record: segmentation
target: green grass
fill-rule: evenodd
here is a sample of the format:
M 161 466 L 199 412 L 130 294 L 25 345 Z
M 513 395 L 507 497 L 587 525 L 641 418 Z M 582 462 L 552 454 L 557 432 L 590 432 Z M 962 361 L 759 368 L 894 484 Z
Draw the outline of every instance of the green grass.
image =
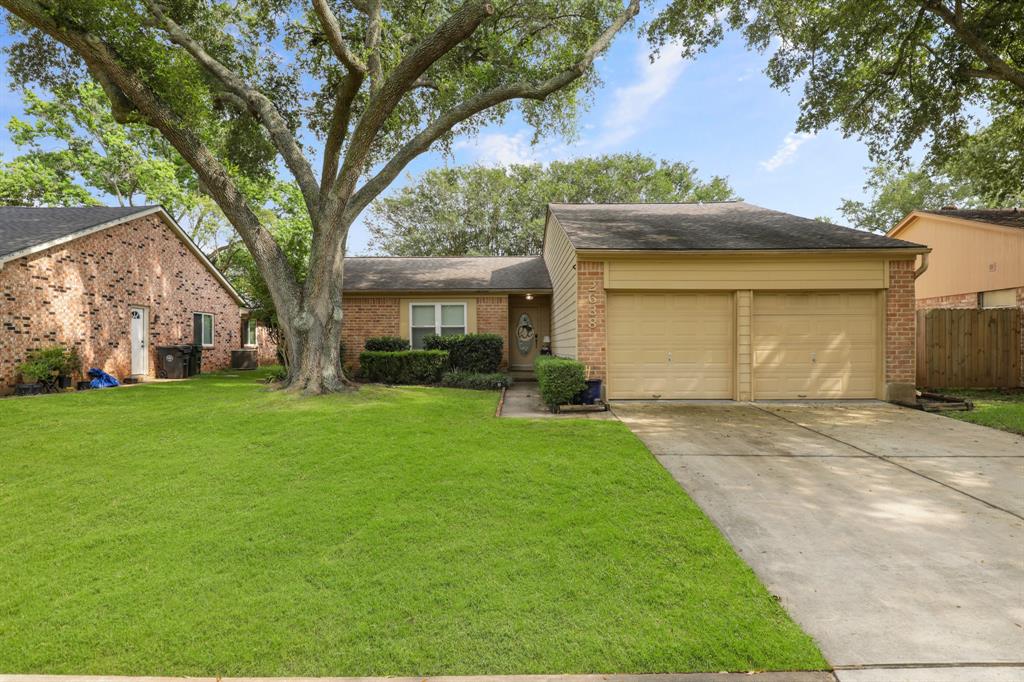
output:
M 949 416 L 966 421 L 1018 434 L 1024 435 L 1024 389 L 996 389 L 988 390 L 966 389 L 943 389 L 942 393 L 970 399 L 974 404 L 974 410 L 962 412 L 943 412 Z
M 702 513 L 625 427 L 616 422 L 494 419 L 495 393 L 441 389 L 366 387 L 354 394 L 308 400 L 268 390 L 251 375 L 209 375 L 188 382 L 0 401 L 0 673 L 180 675 L 388 675 L 700 671 L 827 667 L 813 642 L 794 624 Z

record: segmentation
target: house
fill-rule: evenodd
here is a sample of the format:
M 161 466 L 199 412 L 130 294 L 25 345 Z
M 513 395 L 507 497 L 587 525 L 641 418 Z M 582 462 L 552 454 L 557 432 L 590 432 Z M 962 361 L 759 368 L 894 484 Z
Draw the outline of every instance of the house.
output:
M 959 209 L 949 207 L 934 211 L 913 211 L 888 233 L 889 237 L 909 240 L 929 246 L 932 251 L 922 263 L 924 270 L 917 283 L 916 306 L 920 311 L 941 308 L 975 309 L 1016 307 L 1021 310 L 1020 338 L 1024 340 L 1024 213 L 1018 209 Z M 1024 386 L 1024 342 L 1020 346 L 1020 385 Z
M 505 364 L 512 370 L 528 369 L 541 349 L 585 362 L 591 377 L 603 379 L 609 399 L 802 399 L 877 398 L 906 402 L 914 399 L 915 347 L 915 258 L 928 252 L 926 246 L 790 215 L 742 202 L 700 204 L 549 205 L 542 256 L 522 258 L 347 258 L 343 298 L 345 363 L 355 367 L 366 337 L 399 334 L 417 347 L 426 334 L 475 331 L 499 333 L 507 340 Z
M 244 301 L 168 214 L 158 206 L 141 207 L 86 207 L 58 208 L 0 207 L 0 392 L 9 392 L 19 378 L 17 368 L 31 350 L 52 345 L 76 346 L 86 367 L 97 366 L 120 378 L 156 376 L 156 346 L 195 343 L 203 346 L 203 369 L 227 368 L 232 350 L 244 347 L 257 348 L 265 360 L 274 358 L 266 334 L 247 318 Z

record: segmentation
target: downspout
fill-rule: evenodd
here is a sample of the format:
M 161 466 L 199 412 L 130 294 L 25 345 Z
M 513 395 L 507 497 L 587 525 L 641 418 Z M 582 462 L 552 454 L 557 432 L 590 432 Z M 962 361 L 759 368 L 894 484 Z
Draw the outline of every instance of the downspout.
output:
M 920 266 L 915 270 L 914 275 L 915 280 L 919 278 L 923 274 L 926 272 L 929 266 L 929 255 L 931 255 L 927 252 L 920 255 L 922 259 Z

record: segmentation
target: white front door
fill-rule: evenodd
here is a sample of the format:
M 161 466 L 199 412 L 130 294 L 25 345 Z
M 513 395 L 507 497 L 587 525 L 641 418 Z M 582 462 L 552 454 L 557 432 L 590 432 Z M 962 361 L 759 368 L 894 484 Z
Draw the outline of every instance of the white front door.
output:
M 148 308 L 132 306 L 130 310 L 131 371 L 131 375 L 146 375 L 148 371 Z

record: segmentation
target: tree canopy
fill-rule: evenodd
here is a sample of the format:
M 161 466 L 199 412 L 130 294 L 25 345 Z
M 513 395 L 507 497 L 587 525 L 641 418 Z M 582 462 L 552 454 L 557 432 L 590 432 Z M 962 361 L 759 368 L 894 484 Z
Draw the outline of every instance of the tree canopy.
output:
M 114 120 L 106 97 L 97 85 L 86 82 L 69 91 L 63 90 L 48 99 L 30 90 L 23 92 L 25 118 L 14 117 L 6 124 L 12 141 L 24 152 L 0 167 L 0 205 L 75 205 L 114 202 L 123 207 L 142 203 L 161 204 L 203 248 L 213 248 L 219 233 L 227 227 L 218 208 L 199 188 L 193 172 L 170 145 L 151 128 L 140 124 L 121 125 Z
M 798 131 L 817 131 L 836 124 L 844 134 L 864 137 L 875 159 L 904 157 L 922 139 L 939 162 L 957 149 L 976 124 L 1010 114 L 1024 105 L 1024 2 L 983 0 L 967 3 L 960 0 L 673 0 L 647 27 L 647 34 L 655 47 L 682 46 L 683 56 L 692 56 L 720 41 L 728 28 L 741 30 L 751 48 L 772 52 L 766 73 L 776 88 L 803 87 Z
M 438 0 L 248 0 L 244 3 L 166 2 L 153 0 L 0 0 L 19 39 L 7 48 L 9 72 L 16 87 L 40 87 L 51 91 L 72 88 L 91 78 L 103 88 L 117 121 L 153 127 L 180 154 L 242 239 L 269 290 L 294 361 L 286 384 L 311 394 L 340 389 L 346 382 L 337 354 L 341 336 L 344 245 L 353 220 L 417 155 L 504 119 L 514 110 L 541 135 L 570 131 L 577 112 L 599 82 L 591 65 L 639 11 L 639 0 L 466 0 L 458 5 Z M 247 188 L 264 186 L 286 168 L 298 187 L 312 231 L 306 267 L 299 273 L 260 215 L 260 202 Z
M 381 253 L 404 256 L 527 255 L 540 253 L 547 202 L 590 203 L 716 201 L 736 198 L 726 179 L 717 176 L 702 182 L 693 167 L 684 163 L 660 161 L 638 154 L 619 154 L 540 164 L 526 164 L 503 167 L 471 166 L 431 169 L 392 196 L 379 198 L 372 206 L 368 222 L 373 248 Z

